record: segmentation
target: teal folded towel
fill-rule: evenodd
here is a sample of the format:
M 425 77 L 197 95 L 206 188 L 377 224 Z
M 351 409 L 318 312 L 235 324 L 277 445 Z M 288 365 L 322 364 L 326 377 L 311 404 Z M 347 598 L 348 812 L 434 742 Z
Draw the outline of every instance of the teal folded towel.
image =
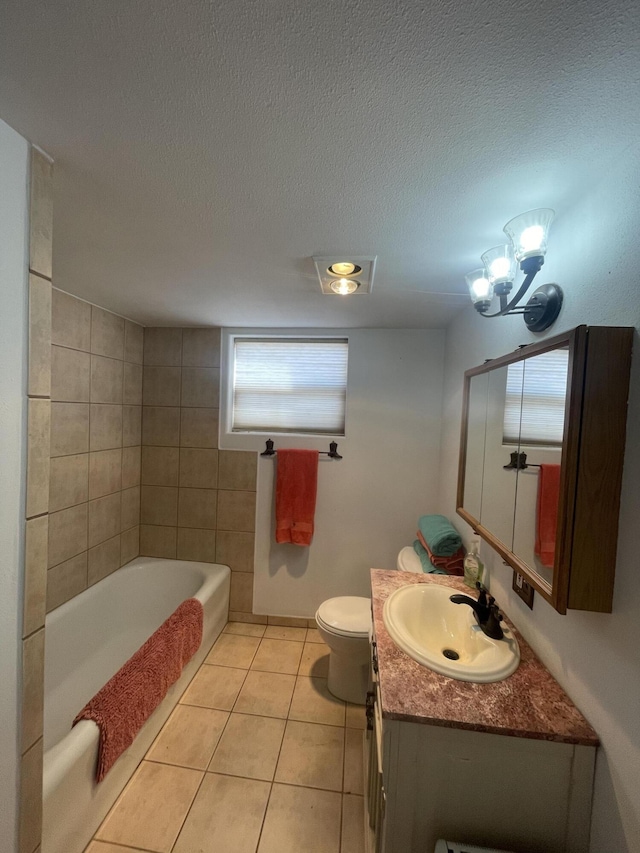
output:
M 424 573 L 432 573 L 446 575 L 447 572 L 434 566 L 430 561 L 428 554 L 422 545 L 419 540 L 415 540 L 413 544 L 414 549 L 420 559 Z
M 419 529 L 433 555 L 439 557 L 451 557 L 462 545 L 462 539 L 456 530 L 447 518 L 441 515 L 422 515 L 418 523 Z

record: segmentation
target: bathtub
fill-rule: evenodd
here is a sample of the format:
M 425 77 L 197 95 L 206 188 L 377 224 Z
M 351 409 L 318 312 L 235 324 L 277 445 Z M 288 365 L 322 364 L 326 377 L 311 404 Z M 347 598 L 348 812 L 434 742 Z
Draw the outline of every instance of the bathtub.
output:
M 81 853 L 137 766 L 227 621 L 229 599 L 230 569 L 221 565 L 140 557 L 50 613 L 46 618 L 42 853 Z M 92 721 L 84 720 L 71 729 L 75 715 L 178 606 L 184 599 L 196 597 L 204 607 L 203 639 L 199 650 L 139 733 L 135 741 L 119 759 L 99 785 L 94 782 L 98 748 L 98 726 Z

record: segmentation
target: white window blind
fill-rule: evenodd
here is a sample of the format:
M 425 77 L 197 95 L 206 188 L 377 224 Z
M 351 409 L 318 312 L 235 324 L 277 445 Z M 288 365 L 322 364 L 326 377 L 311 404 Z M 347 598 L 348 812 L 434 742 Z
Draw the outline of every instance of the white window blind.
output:
M 248 339 L 236 338 L 234 343 L 233 406 L 232 431 L 288 432 L 344 435 L 347 376 L 348 342 L 344 339 Z
M 547 446 L 560 446 L 563 442 L 565 402 L 568 367 L 568 349 L 561 348 L 508 365 L 504 418 L 503 439 L 504 444 L 523 444 Z

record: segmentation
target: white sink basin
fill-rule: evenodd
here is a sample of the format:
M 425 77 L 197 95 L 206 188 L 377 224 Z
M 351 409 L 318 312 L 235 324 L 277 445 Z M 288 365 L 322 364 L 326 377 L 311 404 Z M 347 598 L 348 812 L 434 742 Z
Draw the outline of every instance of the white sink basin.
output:
M 431 584 L 417 584 L 402 587 L 390 595 L 384 605 L 383 620 L 390 635 L 399 648 L 419 663 L 439 673 L 459 680 L 480 683 L 500 681 L 512 674 L 519 665 L 520 653 L 517 641 L 507 626 L 503 622 L 504 639 L 494 640 L 484 634 L 476 622 L 471 607 L 465 604 L 454 604 L 449 597 L 459 591 L 450 587 Z

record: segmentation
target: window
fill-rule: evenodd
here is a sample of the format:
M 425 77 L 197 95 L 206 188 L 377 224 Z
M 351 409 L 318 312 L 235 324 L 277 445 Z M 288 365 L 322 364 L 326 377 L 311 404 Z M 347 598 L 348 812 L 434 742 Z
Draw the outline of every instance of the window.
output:
M 503 443 L 558 447 L 562 445 L 564 428 L 565 400 L 568 368 L 568 348 L 561 348 L 508 365 L 503 432 Z
M 232 401 L 232 432 L 296 433 L 344 435 L 347 374 L 348 342 L 344 339 L 241 338 L 237 336 L 234 341 L 234 359 Z

